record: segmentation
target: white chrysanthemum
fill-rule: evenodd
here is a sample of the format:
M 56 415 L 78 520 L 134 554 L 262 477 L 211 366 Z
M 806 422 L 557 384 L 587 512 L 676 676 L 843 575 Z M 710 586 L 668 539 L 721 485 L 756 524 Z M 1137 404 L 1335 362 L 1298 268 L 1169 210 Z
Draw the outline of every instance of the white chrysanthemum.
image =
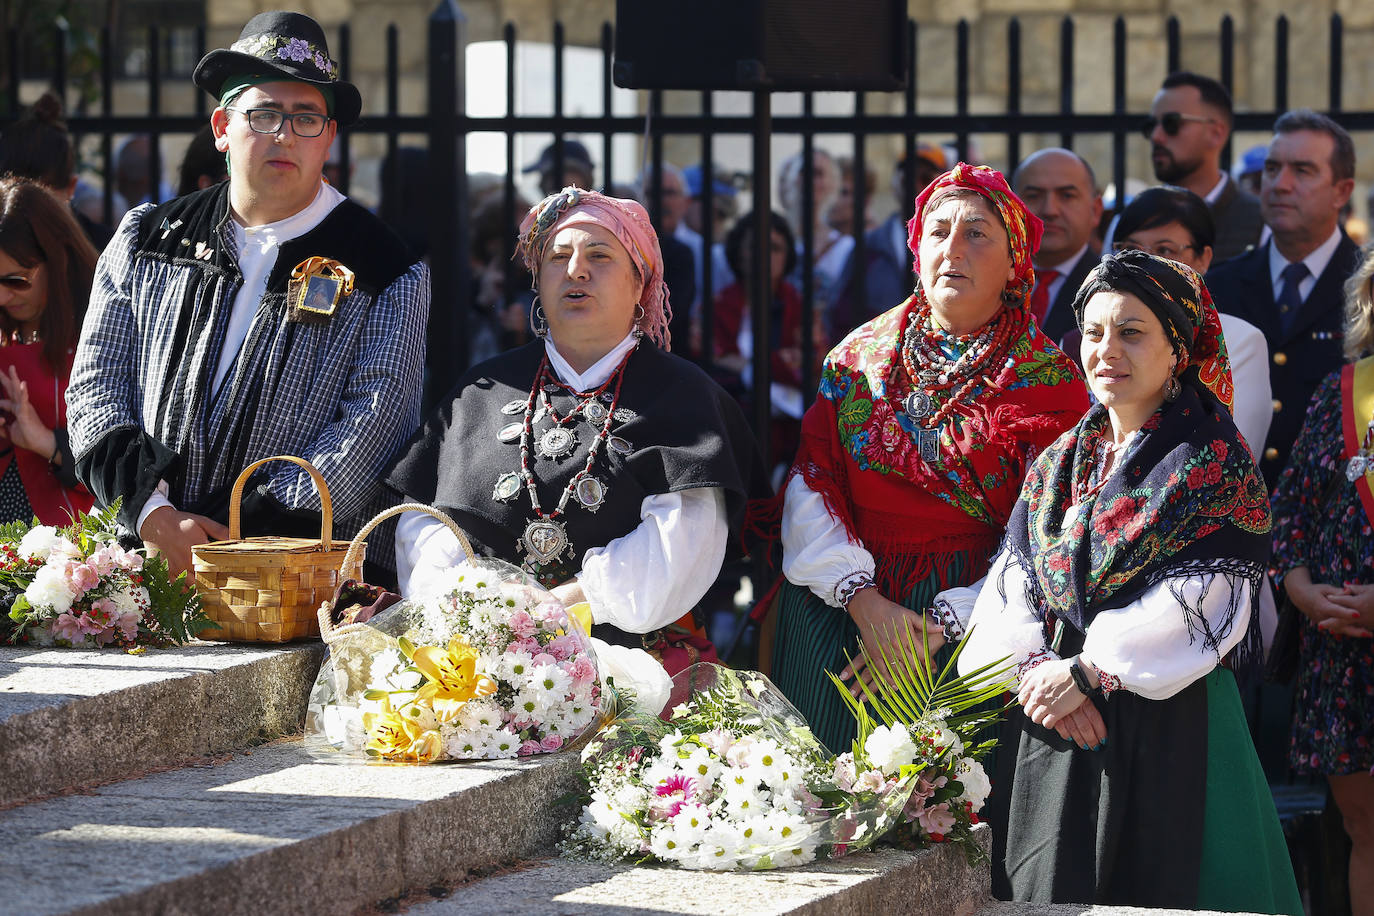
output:
M 720 760 L 706 748 L 698 745 L 686 745 L 691 748 L 688 757 L 680 762 L 680 766 L 682 770 L 705 786 L 713 783 L 722 770 L 722 766 Z
M 653 829 L 650 836 L 650 852 L 663 861 L 681 861 L 695 852 L 692 844 L 685 843 L 679 834 L 679 830 L 670 822 L 664 822 Z
M 567 695 L 572 685 L 572 679 L 570 675 L 556 664 L 544 664 L 535 667 L 531 673 L 529 685 L 547 697 L 547 702 L 551 704 L 563 700 Z
M 550 700 L 549 696 L 535 689 L 527 687 L 516 694 L 512 701 L 512 709 L 517 719 L 526 719 L 541 723 L 549 714 Z
M 868 737 L 864 745 L 864 751 L 870 763 L 889 776 L 895 775 L 903 765 L 910 764 L 917 755 L 917 748 L 905 725 L 898 723 L 891 727 L 878 725 Z
M 518 736 L 505 728 L 492 730 L 490 739 L 487 743 L 482 756 L 488 759 L 503 759 L 517 756 L 521 741 Z
M 450 731 L 444 730 L 444 744 L 447 757 L 458 759 L 478 759 L 483 757 L 489 738 L 488 730 L 482 729 L 467 729 L 461 728 Z
M 31 606 L 35 608 L 50 609 L 53 615 L 59 615 L 70 610 L 74 596 L 68 585 L 61 569 L 53 565 L 45 565 L 38 570 L 33 581 L 25 590 L 25 596 Z
M 975 813 L 982 808 L 991 790 L 991 783 L 981 763 L 968 757 L 960 759 L 955 778 L 964 788 L 958 802 L 971 802 Z
M 458 721 L 464 729 L 497 729 L 503 724 L 503 716 L 501 708 L 495 701 L 488 699 L 467 701 L 460 710 Z
M 727 785 L 722 796 L 720 809 L 735 818 L 766 814 L 772 806 L 772 794 L 770 790 L 760 786 L 756 783 L 742 785 L 734 784 Z
M 748 750 L 745 756 L 744 765 L 749 769 L 755 771 L 760 779 L 771 786 L 775 785 L 784 767 L 795 764 L 778 743 L 770 739 L 763 738 L 757 740 Z
M 770 841 L 770 837 L 767 818 L 761 814 L 733 818 L 733 828 L 738 841 L 737 846 L 738 854 L 743 861 L 747 862 L 746 857 L 751 855 L 756 857 L 760 848 Z
M 508 683 L 516 690 L 523 688 L 529 680 L 536 667 L 533 663 L 532 656 L 524 652 L 517 651 L 502 654 L 497 671 L 497 679 Z
M 816 830 L 800 815 L 775 809 L 765 817 L 764 824 L 767 834 L 766 843 L 779 847 L 790 847 L 819 842 L 815 838 Z
M 715 821 L 706 833 L 698 847 L 690 867 L 715 870 L 730 870 L 738 864 L 740 844 L 739 831 L 735 825 L 727 822 Z
M 710 811 L 704 806 L 693 802 L 689 802 L 682 805 L 677 814 L 672 817 L 670 821 L 678 831 L 679 839 L 685 844 L 694 846 L 701 842 L 712 823 Z

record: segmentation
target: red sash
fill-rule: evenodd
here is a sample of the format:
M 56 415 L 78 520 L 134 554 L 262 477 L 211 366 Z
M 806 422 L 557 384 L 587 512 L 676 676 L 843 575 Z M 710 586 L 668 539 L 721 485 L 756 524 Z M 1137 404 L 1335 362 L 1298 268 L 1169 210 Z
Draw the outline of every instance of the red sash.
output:
M 1359 454 L 1370 419 L 1374 416 L 1374 357 L 1369 357 L 1343 367 L 1341 378 L 1341 405 L 1344 446 L 1343 458 L 1349 459 Z M 1355 485 L 1368 519 L 1374 522 L 1374 468 L 1355 481 Z M 1344 473 L 1344 467 L 1340 467 L 1337 472 Z

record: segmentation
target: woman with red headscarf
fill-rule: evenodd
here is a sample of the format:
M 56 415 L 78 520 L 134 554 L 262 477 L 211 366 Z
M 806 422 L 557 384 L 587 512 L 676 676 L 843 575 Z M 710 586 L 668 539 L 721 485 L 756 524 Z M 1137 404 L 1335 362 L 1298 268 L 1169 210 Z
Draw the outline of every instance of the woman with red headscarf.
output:
M 690 613 L 716 579 L 747 498 L 766 484 L 753 435 L 735 402 L 695 365 L 668 352 L 669 305 L 660 246 L 647 214 L 640 204 L 570 187 L 535 204 L 520 227 L 519 251 L 536 281 L 535 340 L 468 370 L 395 463 L 387 482 L 407 497 L 442 508 L 464 528 L 479 551 L 521 565 L 566 604 L 589 602 L 594 635 L 614 645 L 648 648 L 671 674 L 698 660 L 715 661 L 715 652 Z M 428 515 L 402 515 L 397 534 L 398 571 L 403 592 L 412 592 L 461 558 L 456 537 Z
M 936 648 L 944 641 L 938 622 L 924 613 L 940 589 L 972 583 L 986 571 L 1031 460 L 1083 414 L 1088 405 L 1086 389 L 1073 363 L 1030 320 L 1026 305 L 1034 281 L 1030 257 L 1039 242 L 1041 226 L 994 169 L 960 163 L 921 192 L 907 232 L 918 275 L 916 291 L 907 301 L 854 330 L 826 358 L 817 399 L 803 419 L 802 444 L 785 491 L 782 522 L 783 572 L 770 674 L 830 749 L 847 751 L 856 726 L 826 673 L 869 678 L 861 663 L 846 667 L 863 642 L 874 659 L 901 650 L 911 632 L 919 649 L 923 627 Z
M 1015 756 L 1014 771 L 1001 787 L 1008 813 L 995 837 L 993 895 L 1023 901 L 1297 914 L 1303 911 L 1275 810 L 1247 729 L 1233 671 L 1254 670 L 1261 656 L 1257 601 L 1270 557 L 1270 506 L 1264 481 L 1231 416 L 1232 381 L 1216 315 L 1199 276 L 1188 266 L 1137 250 L 1104 259 L 1088 277 L 1072 305 L 1083 334 L 1082 360 L 1098 404 L 1034 462 L 1007 526 L 1007 537 L 981 589 L 955 589 L 941 600 L 970 608 L 970 634 L 958 661 L 961 672 L 1010 659 L 1017 673 L 1018 699 L 1002 732 L 1003 749 Z

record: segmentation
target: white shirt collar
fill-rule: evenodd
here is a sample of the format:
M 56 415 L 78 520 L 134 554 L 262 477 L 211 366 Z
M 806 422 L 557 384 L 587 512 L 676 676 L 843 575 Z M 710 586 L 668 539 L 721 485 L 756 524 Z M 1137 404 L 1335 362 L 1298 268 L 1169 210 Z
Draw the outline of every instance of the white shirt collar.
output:
M 1302 259 L 1309 272 L 1308 278 L 1315 282 L 1321 275 L 1329 263 L 1341 241 L 1341 231 L 1338 224 L 1328 239 Z M 1289 263 L 1279 251 L 1271 238 L 1269 248 L 1269 263 L 1271 275 L 1271 283 L 1277 288 L 1282 279 L 1282 272 Z
M 1220 179 L 1216 185 L 1204 196 L 1204 200 L 1209 206 L 1215 203 L 1222 193 L 1229 179 L 1227 174 L 1223 169 Z
M 256 226 L 244 226 L 236 220 L 231 220 L 236 234 L 241 239 L 263 237 L 272 239 L 278 242 L 286 241 L 299 237 L 317 226 L 346 197 L 333 187 L 321 179 L 319 190 L 309 205 L 298 212 L 280 220 Z
M 1067 276 L 1073 269 L 1088 250 L 1088 244 L 1085 242 L 1083 246 L 1068 259 L 1056 265 L 1046 265 L 1037 267 L 1037 270 L 1053 270 L 1057 271 L 1059 275 L 1057 279 L 1061 279 Z
M 619 365 L 622 358 L 637 345 L 638 339 L 632 331 L 614 347 L 584 372 L 578 374 L 558 351 L 551 335 L 545 338 L 545 345 L 550 364 L 558 378 L 565 384 L 580 392 L 584 392 L 597 388 L 605 382 Z

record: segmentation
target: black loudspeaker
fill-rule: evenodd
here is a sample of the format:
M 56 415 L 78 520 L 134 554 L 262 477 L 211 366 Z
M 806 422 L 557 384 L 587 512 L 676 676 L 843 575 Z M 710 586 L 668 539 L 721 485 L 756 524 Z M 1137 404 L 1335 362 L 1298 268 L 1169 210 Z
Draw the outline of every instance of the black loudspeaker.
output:
M 626 0 L 617 0 L 614 81 L 617 86 L 636 89 L 803 90 L 901 90 L 907 83 L 907 0 Z

